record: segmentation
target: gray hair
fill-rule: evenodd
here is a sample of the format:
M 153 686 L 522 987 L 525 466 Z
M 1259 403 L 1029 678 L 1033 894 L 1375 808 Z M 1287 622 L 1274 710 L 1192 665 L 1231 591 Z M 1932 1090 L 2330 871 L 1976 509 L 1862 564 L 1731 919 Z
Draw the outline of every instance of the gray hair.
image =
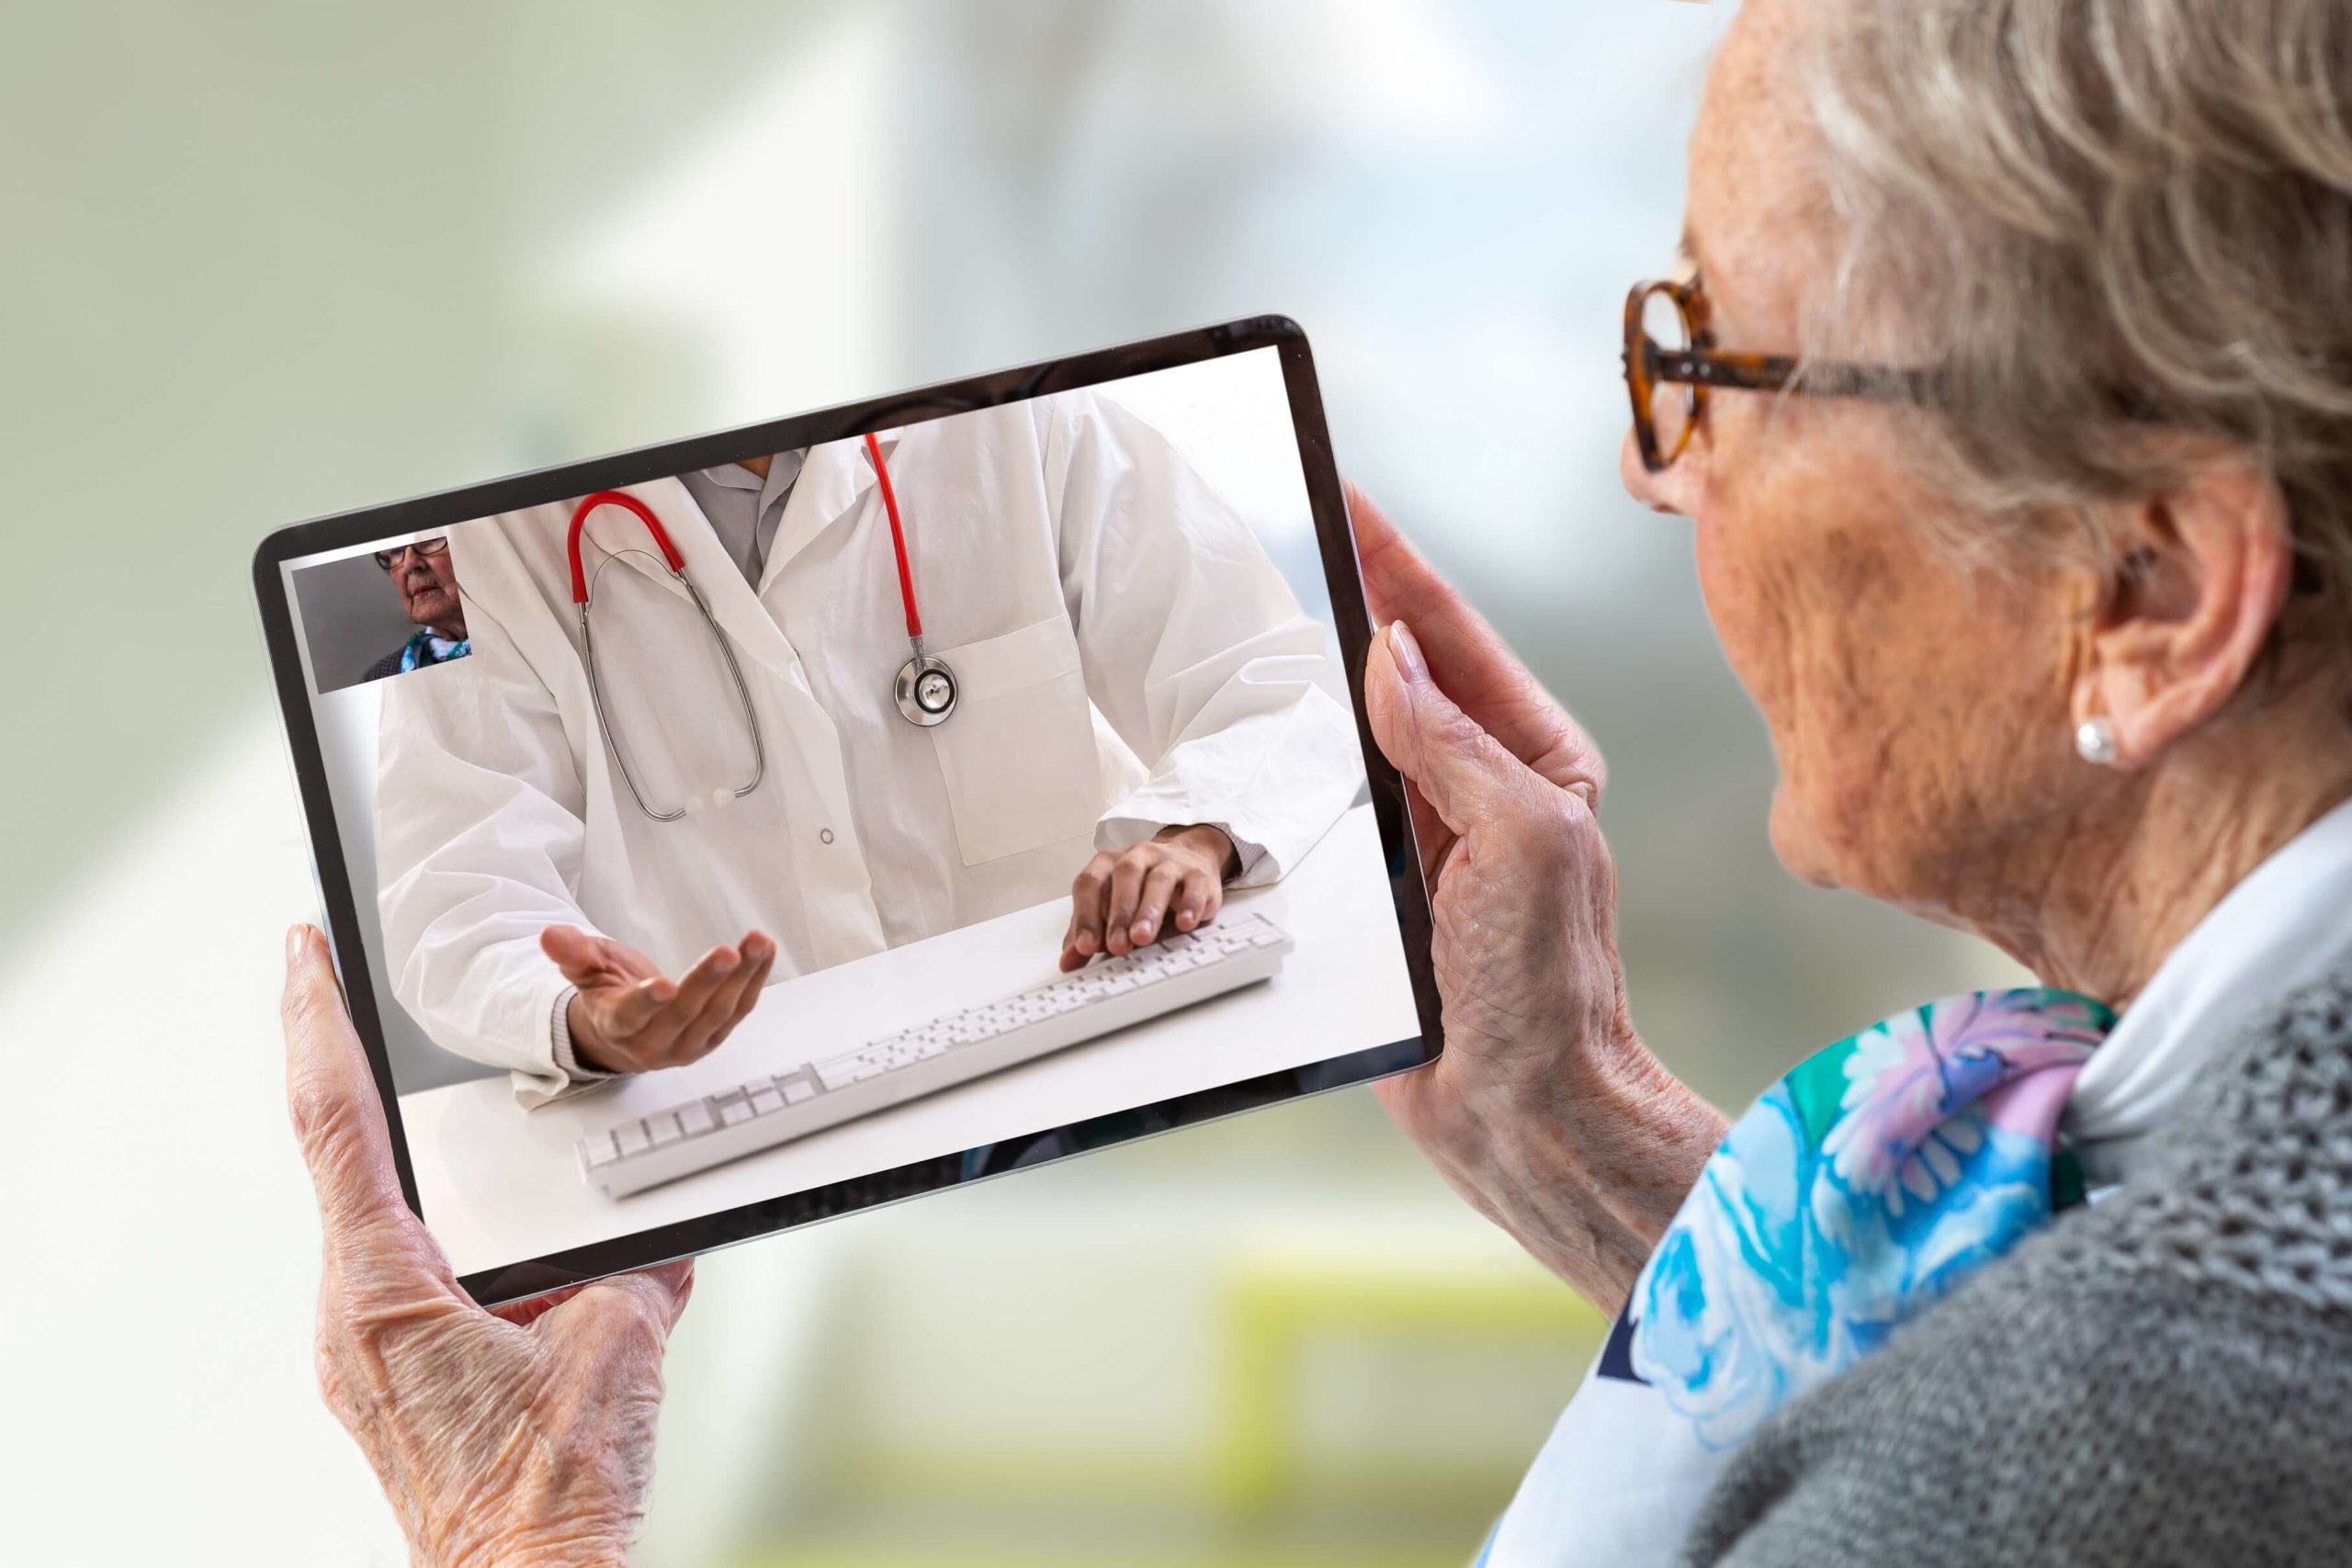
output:
M 2290 509 L 2301 587 L 2325 594 L 2324 626 L 2342 664 L 2352 664 L 2352 5 L 2343 0 L 1841 0 L 1810 80 L 1843 245 L 1834 286 L 1808 332 L 1808 353 L 1888 358 L 1934 368 L 1951 389 L 1949 414 L 1924 421 L 1928 460 L 1955 493 L 2022 536 L 2030 519 L 2064 513 L 2097 501 L 2154 494 L 2177 480 L 2177 446 L 2133 438 L 2127 413 L 2242 446 L 2277 479 Z

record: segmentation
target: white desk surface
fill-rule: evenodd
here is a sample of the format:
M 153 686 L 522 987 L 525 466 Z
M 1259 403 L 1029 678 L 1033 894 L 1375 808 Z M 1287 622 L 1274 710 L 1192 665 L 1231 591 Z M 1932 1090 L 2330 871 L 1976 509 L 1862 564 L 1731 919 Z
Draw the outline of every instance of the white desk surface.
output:
M 605 1198 L 581 1177 L 573 1146 L 582 1133 L 842 1052 L 939 1014 L 1016 993 L 1054 979 L 1068 901 L 1050 902 L 773 986 L 724 1047 L 693 1066 L 630 1078 L 528 1113 L 517 1107 L 505 1076 L 410 1093 L 399 1100 L 419 1196 L 428 1224 L 460 1276 L 1412 1037 L 1419 1029 L 1372 808 L 1353 807 L 1282 884 L 1228 894 L 1227 910 L 1261 909 L 1295 936 L 1296 947 L 1273 980 L 622 1200 Z

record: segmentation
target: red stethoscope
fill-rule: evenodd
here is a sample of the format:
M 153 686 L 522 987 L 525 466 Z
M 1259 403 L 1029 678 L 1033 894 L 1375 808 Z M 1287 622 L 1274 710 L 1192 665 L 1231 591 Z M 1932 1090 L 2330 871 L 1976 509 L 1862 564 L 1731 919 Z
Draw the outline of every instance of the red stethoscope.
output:
M 863 439 L 875 468 L 890 527 L 911 656 L 900 668 L 895 679 L 894 694 L 901 713 L 911 722 L 925 728 L 944 722 L 956 708 L 959 688 L 954 673 L 943 660 L 925 653 L 922 626 L 902 525 L 892 482 L 876 435 L 869 432 Z
M 653 809 L 639 788 L 617 742 L 604 700 L 593 630 L 591 581 L 583 568 L 581 543 L 584 522 L 599 506 L 618 505 L 637 515 L 659 547 L 667 572 L 695 604 L 729 669 L 752 747 L 754 768 L 751 781 L 739 786 L 715 788 L 707 798 L 716 807 L 750 794 L 764 777 L 764 752 L 748 688 L 730 643 L 718 626 L 703 595 L 685 573 L 684 561 L 651 509 L 638 498 L 618 491 L 603 491 L 585 497 L 577 505 L 570 522 L 566 545 L 572 596 L 581 626 L 592 698 L 607 749 L 639 809 L 653 821 L 674 821 L 701 809 L 707 797 L 690 795 L 681 806 L 666 811 Z M 870 433 L 863 438 L 874 465 L 890 527 L 911 656 L 897 672 L 892 692 L 899 710 L 911 723 L 927 728 L 944 722 L 956 705 L 958 688 L 955 674 L 944 661 L 926 653 L 899 509 L 877 439 Z

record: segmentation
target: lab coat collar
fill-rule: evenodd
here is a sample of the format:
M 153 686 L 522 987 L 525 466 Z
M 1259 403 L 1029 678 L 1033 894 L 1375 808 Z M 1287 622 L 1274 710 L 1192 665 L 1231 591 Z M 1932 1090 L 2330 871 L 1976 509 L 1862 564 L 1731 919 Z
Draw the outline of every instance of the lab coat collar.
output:
M 862 436 L 810 447 L 786 504 L 762 572 L 760 591 L 763 595 L 783 566 L 831 525 L 852 512 L 876 483 L 873 468 Z M 896 428 L 875 433 L 887 460 L 895 455 L 903 430 Z

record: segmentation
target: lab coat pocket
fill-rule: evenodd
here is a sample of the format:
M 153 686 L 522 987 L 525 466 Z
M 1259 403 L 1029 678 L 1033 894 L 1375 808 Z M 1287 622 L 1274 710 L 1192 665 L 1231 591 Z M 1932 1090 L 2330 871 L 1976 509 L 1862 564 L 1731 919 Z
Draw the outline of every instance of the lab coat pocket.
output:
M 938 652 L 958 682 L 958 705 L 947 719 L 931 731 L 941 765 L 964 864 L 974 865 L 1091 832 L 1102 807 L 1090 706 L 1073 630 L 1066 617 L 1056 615 L 1014 631 Z

